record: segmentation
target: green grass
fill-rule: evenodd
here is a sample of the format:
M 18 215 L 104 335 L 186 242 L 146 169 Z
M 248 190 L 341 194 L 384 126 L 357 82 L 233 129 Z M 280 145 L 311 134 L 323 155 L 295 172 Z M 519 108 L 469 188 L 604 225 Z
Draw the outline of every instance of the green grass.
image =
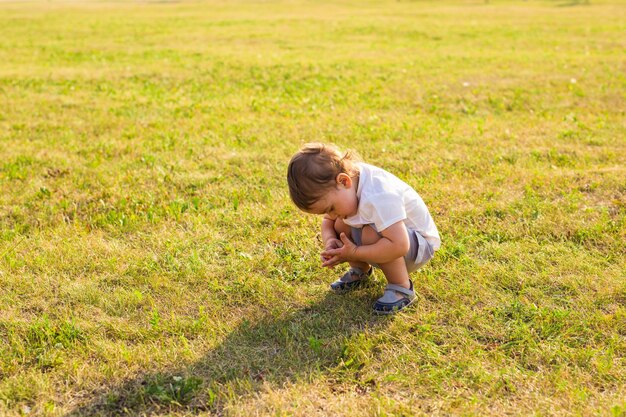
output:
M 0 2 L 0 415 L 274 415 L 281 416 L 544 415 L 626 415 L 626 69 L 623 1 L 367 1 L 315 2 L 301 0 L 256 2 Z M 290 156 L 306 141 L 325 141 L 356 149 L 365 161 L 385 167 L 413 185 L 428 203 L 444 243 L 432 262 L 413 276 L 419 301 L 412 310 L 392 318 L 375 318 L 369 310 L 385 284 L 381 274 L 366 287 L 343 297 L 328 294 L 327 285 L 339 272 L 319 268 L 319 218 L 302 214 L 289 201 L 284 173 Z

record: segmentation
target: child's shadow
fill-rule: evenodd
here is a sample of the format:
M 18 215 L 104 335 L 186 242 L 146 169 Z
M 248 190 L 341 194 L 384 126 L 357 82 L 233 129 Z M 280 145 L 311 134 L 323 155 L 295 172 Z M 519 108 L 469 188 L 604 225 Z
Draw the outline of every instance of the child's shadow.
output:
M 209 410 L 221 414 L 224 399 L 256 392 L 265 384 L 281 388 L 286 382 L 305 379 L 314 373 L 338 366 L 358 367 L 354 360 L 349 359 L 346 344 L 353 334 L 365 331 L 377 331 L 391 322 L 388 318 L 374 316 L 370 311 L 374 292 L 371 287 L 343 296 L 330 293 L 320 302 L 305 308 L 288 312 L 277 318 L 270 314 L 252 322 L 245 321 L 225 338 L 222 343 L 206 353 L 202 359 L 190 365 L 143 374 L 122 384 L 106 387 L 91 395 L 89 402 L 69 412 L 66 416 L 99 415 L 159 415 L 174 411 L 184 411 L 187 415 Z

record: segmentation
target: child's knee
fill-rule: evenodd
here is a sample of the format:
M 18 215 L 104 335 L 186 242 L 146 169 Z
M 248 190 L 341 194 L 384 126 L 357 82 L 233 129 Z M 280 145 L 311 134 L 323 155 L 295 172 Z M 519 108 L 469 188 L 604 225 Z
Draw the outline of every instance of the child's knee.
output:
M 352 235 L 351 234 L 351 227 L 346 224 L 339 218 L 338 217 L 335 221 L 334 226 L 335 231 L 338 235 L 343 232 L 344 233 L 348 236 Z
M 376 243 L 381 237 L 377 231 L 373 228 L 370 226 L 365 225 L 362 229 L 362 242 L 364 245 L 368 245 Z

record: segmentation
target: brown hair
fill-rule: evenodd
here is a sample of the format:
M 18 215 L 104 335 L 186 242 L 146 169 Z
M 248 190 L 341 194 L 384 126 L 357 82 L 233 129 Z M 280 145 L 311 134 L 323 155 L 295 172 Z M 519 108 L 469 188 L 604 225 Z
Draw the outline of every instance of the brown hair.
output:
M 355 152 L 349 150 L 343 154 L 335 145 L 316 143 L 307 143 L 290 160 L 287 177 L 291 199 L 299 209 L 306 211 L 329 191 L 337 186 L 336 178 L 341 172 L 353 177 L 358 176 L 359 170 L 356 163 L 359 159 Z

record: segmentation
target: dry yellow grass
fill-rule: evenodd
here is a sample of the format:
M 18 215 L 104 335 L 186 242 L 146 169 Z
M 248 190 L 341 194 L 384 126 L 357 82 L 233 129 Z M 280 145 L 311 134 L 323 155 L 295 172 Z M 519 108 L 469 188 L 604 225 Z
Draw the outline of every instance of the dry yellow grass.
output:
M 0 415 L 273 415 L 296 416 L 528 415 L 624 415 L 626 411 L 626 237 L 624 23 L 626 4 L 621 1 L 521 1 L 163 2 L 0 2 Z M 289 157 L 304 142 L 317 139 L 356 149 L 366 161 L 385 167 L 413 185 L 429 204 L 445 244 L 432 262 L 414 277 L 419 301 L 410 311 L 386 320 L 371 316 L 370 307 L 383 288 L 382 276 L 355 293 L 341 298 L 328 293 L 327 286 L 338 272 L 319 269 L 318 219 L 298 212 L 288 199 L 284 174 Z

